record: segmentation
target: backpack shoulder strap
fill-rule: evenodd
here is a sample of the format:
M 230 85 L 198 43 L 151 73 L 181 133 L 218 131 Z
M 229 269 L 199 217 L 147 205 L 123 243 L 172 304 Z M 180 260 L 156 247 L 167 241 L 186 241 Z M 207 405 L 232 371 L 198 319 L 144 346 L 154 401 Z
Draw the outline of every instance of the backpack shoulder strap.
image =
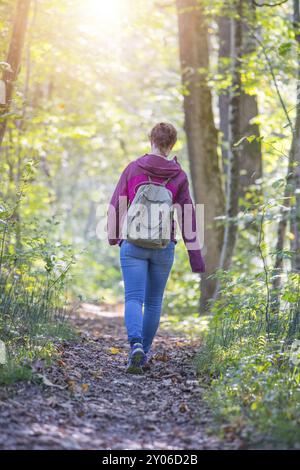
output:
M 163 183 L 162 181 L 161 185 L 166 186 L 166 185 L 171 179 L 171 177 L 167 178 Z M 149 182 L 152 182 L 152 180 L 149 174 L 148 177 Z

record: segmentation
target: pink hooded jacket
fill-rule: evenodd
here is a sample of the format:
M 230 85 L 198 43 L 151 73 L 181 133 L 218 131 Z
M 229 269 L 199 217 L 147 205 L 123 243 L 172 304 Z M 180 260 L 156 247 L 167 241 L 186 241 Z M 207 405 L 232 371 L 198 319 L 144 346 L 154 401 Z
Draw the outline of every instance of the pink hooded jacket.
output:
M 178 162 L 176 156 L 171 160 L 156 155 L 146 154 L 129 163 L 122 173 L 111 199 L 108 211 L 107 227 L 108 239 L 109 245 L 121 244 L 122 241 L 119 220 L 122 220 L 128 206 L 133 200 L 139 186 L 147 182 L 150 175 L 153 183 L 160 184 L 169 178 L 171 178 L 165 186 L 172 192 L 173 198 L 173 204 L 180 206 L 182 213 L 182 218 L 178 218 L 182 236 L 187 247 L 192 271 L 200 273 L 205 271 L 205 264 L 201 252 L 199 242 L 195 235 L 193 239 L 189 239 L 185 236 L 183 228 L 185 225 L 184 217 L 190 217 L 184 213 L 184 204 L 190 204 L 191 210 L 189 213 L 191 217 L 192 229 L 196 233 L 196 219 L 194 206 L 190 195 L 188 177 Z M 176 229 L 173 221 L 171 238 L 176 244 L 175 231 Z M 194 244 L 191 250 L 186 244 Z M 122 201 L 120 204 L 120 196 L 123 196 Z

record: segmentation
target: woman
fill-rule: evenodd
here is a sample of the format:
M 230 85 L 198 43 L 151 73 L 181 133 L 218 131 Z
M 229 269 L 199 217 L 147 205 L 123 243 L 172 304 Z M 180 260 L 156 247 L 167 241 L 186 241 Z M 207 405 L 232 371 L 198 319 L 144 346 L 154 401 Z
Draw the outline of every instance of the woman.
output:
M 166 285 L 174 259 L 174 251 L 176 242 L 174 221 L 172 223 L 171 236 L 166 248 L 147 248 L 139 246 L 122 238 L 122 221 L 140 186 L 149 183 L 149 176 L 153 184 L 160 185 L 165 184 L 166 188 L 171 191 L 174 205 L 181 208 L 181 216 L 179 222 L 183 238 L 188 250 L 191 268 L 193 272 L 200 273 L 205 271 L 205 267 L 197 237 L 194 235 L 194 241 L 185 235 L 187 217 L 183 207 L 190 206 L 190 224 L 195 235 L 196 227 L 195 210 L 190 196 L 188 178 L 175 157 L 169 161 L 167 158 L 177 140 L 177 132 L 172 124 L 162 122 L 154 126 L 150 134 L 151 152 L 133 161 L 124 169 L 111 199 L 108 214 L 108 238 L 110 245 L 118 244 L 120 248 L 120 260 L 125 290 L 125 323 L 131 348 L 128 363 L 127 372 L 134 373 L 142 373 L 148 359 L 151 346 L 159 325 L 163 296 Z

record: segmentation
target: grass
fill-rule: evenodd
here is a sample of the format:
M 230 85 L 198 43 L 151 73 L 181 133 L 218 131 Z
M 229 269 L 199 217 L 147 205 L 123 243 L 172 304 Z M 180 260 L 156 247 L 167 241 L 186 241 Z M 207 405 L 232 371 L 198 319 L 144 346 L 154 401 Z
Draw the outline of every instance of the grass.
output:
M 3 352 L 5 350 L 6 361 L 2 360 L 0 368 L 0 384 L 6 384 L 21 380 L 29 380 L 31 376 L 30 364 L 37 359 L 42 359 L 50 363 L 52 358 L 57 354 L 55 344 L 58 340 L 75 338 L 75 333 L 67 319 L 67 312 L 62 300 L 59 289 L 51 289 L 48 282 L 43 279 L 36 279 L 33 285 L 31 277 L 10 275 L 0 279 L 0 338 Z
M 37 359 L 42 359 L 49 363 L 56 354 L 56 344 L 58 340 L 75 338 L 75 333 L 67 320 L 65 289 L 68 270 L 74 261 L 73 253 L 69 245 L 51 241 L 48 233 L 53 227 L 47 226 L 46 232 L 34 222 L 19 226 L 17 221 L 12 217 L 15 207 L 1 213 L 5 220 L 0 219 L 0 370 L 0 384 L 6 384 L 21 380 L 29 380 L 31 376 L 31 362 Z M 16 236 L 22 232 L 22 241 Z

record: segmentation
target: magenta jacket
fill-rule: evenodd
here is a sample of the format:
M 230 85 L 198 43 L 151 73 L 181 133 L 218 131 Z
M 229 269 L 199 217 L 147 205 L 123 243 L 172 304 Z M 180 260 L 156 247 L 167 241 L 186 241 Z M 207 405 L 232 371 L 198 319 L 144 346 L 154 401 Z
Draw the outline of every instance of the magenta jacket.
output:
M 108 240 L 110 245 L 121 244 L 122 240 L 120 237 L 121 229 L 119 225 L 119 216 L 121 211 L 121 221 L 124 213 L 134 198 L 138 187 L 148 181 L 148 176 L 151 176 L 152 181 L 160 184 L 168 178 L 171 178 L 165 186 L 173 193 L 173 205 L 178 204 L 181 208 L 183 213 L 185 203 L 191 205 L 192 228 L 195 232 L 196 226 L 196 220 L 194 206 L 190 195 L 188 177 L 178 162 L 176 156 L 171 160 L 156 155 L 146 154 L 129 163 L 122 173 L 111 199 L 108 214 L 107 224 Z M 179 222 L 183 239 L 187 247 L 192 271 L 200 273 L 205 271 L 205 265 L 197 238 L 189 239 L 185 236 L 183 228 L 185 226 L 184 221 L 184 216 Z M 175 233 L 176 229 L 173 221 L 171 239 L 176 243 Z M 196 241 L 196 249 L 194 244 L 192 250 L 187 245 Z M 120 199 L 121 195 L 123 200 L 120 207 Z M 113 209 L 116 214 L 111 214 Z

